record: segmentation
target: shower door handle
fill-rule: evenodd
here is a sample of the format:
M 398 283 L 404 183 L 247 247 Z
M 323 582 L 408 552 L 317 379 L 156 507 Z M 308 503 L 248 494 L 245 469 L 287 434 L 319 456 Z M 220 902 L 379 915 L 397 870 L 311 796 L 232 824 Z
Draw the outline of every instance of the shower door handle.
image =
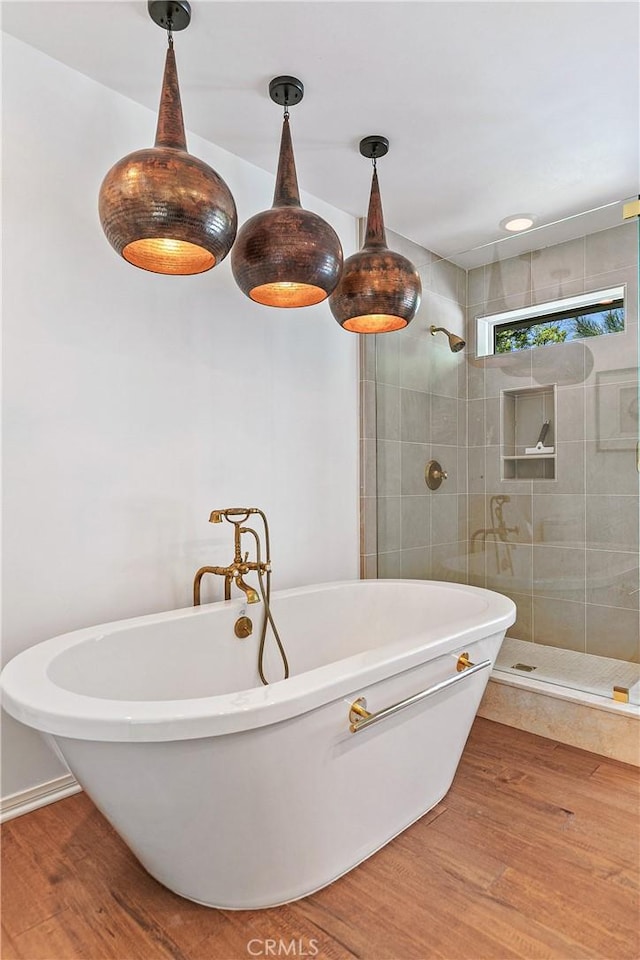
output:
M 351 704 L 349 715 L 351 733 L 355 733 L 430 697 L 443 690 L 463 681 L 471 675 L 491 667 L 493 661 L 489 659 L 465 668 L 461 672 L 399 702 L 382 709 L 374 713 L 367 712 L 365 698 L 359 698 Z

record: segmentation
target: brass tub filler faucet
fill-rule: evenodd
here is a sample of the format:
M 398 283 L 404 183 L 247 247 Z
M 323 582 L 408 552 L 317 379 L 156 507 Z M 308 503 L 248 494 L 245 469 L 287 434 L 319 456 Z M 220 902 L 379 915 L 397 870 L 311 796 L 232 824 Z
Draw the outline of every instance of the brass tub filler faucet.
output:
M 206 573 L 225 577 L 224 592 L 225 600 L 231 600 L 231 587 L 233 583 L 244 593 L 248 604 L 259 603 L 261 598 L 265 606 L 260 638 L 258 661 L 258 670 L 261 682 L 266 685 L 270 682 L 265 677 L 263 664 L 267 625 L 271 625 L 284 667 L 284 679 L 289 677 L 289 667 L 286 655 L 271 613 L 270 605 L 271 583 L 271 562 L 269 528 L 266 516 L 262 510 L 254 507 L 244 508 L 236 507 L 212 511 L 209 518 L 210 523 L 220 523 L 226 520 L 234 526 L 234 558 L 228 566 L 203 566 L 195 574 L 193 586 L 193 605 L 198 606 L 201 602 L 201 581 Z M 251 514 L 257 514 L 261 519 L 264 527 L 265 557 L 263 561 L 260 537 L 256 530 L 244 525 Z M 246 639 L 252 632 L 253 626 L 249 617 L 242 615 L 236 622 L 234 630 L 237 637 Z M 241 539 L 243 534 L 253 535 L 256 547 L 256 559 L 250 562 L 248 550 L 243 557 Z M 257 575 L 260 593 L 246 583 L 244 577 L 254 571 Z

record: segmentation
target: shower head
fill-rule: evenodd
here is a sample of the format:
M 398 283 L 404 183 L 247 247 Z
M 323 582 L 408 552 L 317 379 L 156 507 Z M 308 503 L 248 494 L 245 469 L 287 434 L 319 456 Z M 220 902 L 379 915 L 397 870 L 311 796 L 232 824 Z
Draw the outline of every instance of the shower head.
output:
M 438 327 L 431 325 L 429 329 L 432 336 L 434 336 L 438 332 L 444 332 L 448 338 L 450 350 L 455 353 L 458 352 L 464 348 L 466 344 L 465 340 L 442 327 Z

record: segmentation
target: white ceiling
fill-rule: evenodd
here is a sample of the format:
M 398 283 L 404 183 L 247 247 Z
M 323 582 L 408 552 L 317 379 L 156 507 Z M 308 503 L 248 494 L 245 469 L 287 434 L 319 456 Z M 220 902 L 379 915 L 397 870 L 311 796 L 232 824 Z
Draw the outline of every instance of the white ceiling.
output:
M 269 171 L 275 172 L 282 111 L 268 99 L 268 80 L 283 73 L 299 76 L 305 84 L 305 100 L 292 110 L 292 127 L 299 179 L 304 189 L 357 216 L 366 212 L 371 167 L 356 149 L 361 136 L 381 132 L 391 140 L 390 154 L 378 164 L 387 227 L 467 266 L 482 260 L 491 242 L 506 235 L 498 223 L 511 213 L 533 213 L 542 225 L 637 195 L 639 162 L 639 6 L 634 2 L 364 2 L 292 0 L 288 2 L 192 2 L 192 26 L 174 38 L 187 128 Z M 165 43 L 163 33 L 149 20 L 146 2 L 6 2 L 2 4 L 3 29 L 75 69 L 145 105 L 157 110 Z M 596 214 L 597 229 L 621 221 L 618 206 Z M 545 243 L 567 238 L 567 226 L 541 232 Z M 454 255 L 478 246 L 483 252 L 466 258 Z M 588 218 L 578 218 L 580 231 Z

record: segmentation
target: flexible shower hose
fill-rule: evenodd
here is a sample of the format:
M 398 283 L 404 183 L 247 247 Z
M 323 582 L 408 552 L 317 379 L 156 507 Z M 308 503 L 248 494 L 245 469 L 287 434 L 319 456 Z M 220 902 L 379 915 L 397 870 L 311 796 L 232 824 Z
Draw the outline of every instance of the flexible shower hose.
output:
M 270 605 L 271 581 L 271 569 L 267 568 L 266 587 L 261 569 L 261 553 L 259 536 L 255 530 L 247 527 L 242 527 L 241 532 L 251 533 L 254 537 L 256 542 L 256 553 L 258 568 L 257 573 L 260 590 L 265 609 L 261 632 L 258 655 L 258 670 L 260 679 L 263 685 L 270 685 L 264 674 L 264 656 L 267 628 L 270 622 L 284 668 L 284 679 L 289 678 L 289 666 L 287 656 L 271 612 Z M 270 557 L 268 525 L 263 515 L 263 522 L 265 526 L 265 533 L 267 556 Z

